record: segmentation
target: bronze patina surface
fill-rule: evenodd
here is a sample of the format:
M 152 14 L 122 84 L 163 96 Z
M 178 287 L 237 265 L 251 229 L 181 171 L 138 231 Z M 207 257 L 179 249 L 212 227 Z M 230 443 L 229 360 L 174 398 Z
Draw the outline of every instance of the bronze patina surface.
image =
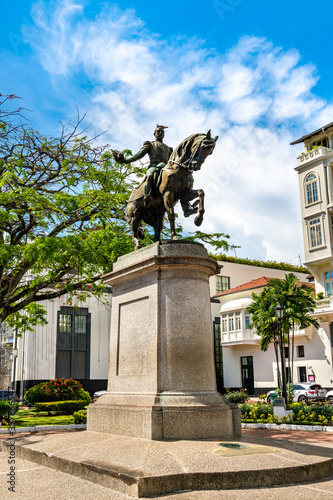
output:
M 132 193 L 127 204 L 125 215 L 133 233 L 133 239 L 136 249 L 140 248 L 140 239 L 143 239 L 143 229 L 140 225 L 142 220 L 154 228 L 154 242 L 161 241 L 161 234 L 163 227 L 164 216 L 167 212 L 171 233 L 171 238 L 176 240 L 174 205 L 180 201 L 185 217 L 198 213 L 194 222 L 198 227 L 202 224 L 204 212 L 204 193 L 202 189 L 197 190 L 193 189 L 193 172 L 199 170 L 207 157 L 213 152 L 218 136 L 212 137 L 210 132 L 193 134 L 180 143 L 174 151 L 163 143 L 164 133 L 164 126 L 158 125 L 154 133 L 156 140 L 152 142 L 146 141 L 140 151 L 133 156 L 125 159 L 122 153 L 118 151 L 113 151 L 116 162 L 127 163 L 138 160 L 148 154 L 150 161 L 146 176 L 142 183 Z M 194 200 L 193 204 L 189 203 Z

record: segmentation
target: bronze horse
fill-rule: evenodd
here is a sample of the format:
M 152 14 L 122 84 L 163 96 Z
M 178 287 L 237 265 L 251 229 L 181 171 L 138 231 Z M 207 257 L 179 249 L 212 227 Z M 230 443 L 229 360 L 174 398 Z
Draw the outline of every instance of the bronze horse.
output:
M 136 249 L 140 248 L 140 239 L 143 239 L 143 229 L 140 225 L 142 220 L 154 228 L 154 242 L 160 241 L 165 213 L 167 213 L 171 231 L 171 238 L 176 240 L 174 205 L 180 200 L 185 216 L 198 212 L 194 222 L 198 226 L 202 224 L 204 212 L 204 193 L 202 189 L 196 190 L 192 189 L 194 180 L 191 172 L 199 170 L 207 157 L 213 152 L 218 136 L 212 138 L 209 130 L 207 134 L 194 134 L 187 138 L 173 151 L 167 164 L 157 173 L 154 183 L 153 198 L 148 207 L 144 203 L 144 181 L 132 193 L 127 203 L 125 217 L 133 232 L 133 240 Z M 196 198 L 199 198 L 192 205 L 188 203 Z

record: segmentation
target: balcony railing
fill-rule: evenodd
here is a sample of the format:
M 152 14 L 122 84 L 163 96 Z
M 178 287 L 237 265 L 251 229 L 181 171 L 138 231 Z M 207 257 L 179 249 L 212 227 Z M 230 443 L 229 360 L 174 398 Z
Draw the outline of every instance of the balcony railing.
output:
M 330 153 L 333 153 L 333 149 L 328 148 L 323 146 L 319 146 L 319 147 L 307 152 L 302 153 L 297 159 L 297 165 L 299 166 L 312 160 L 320 158 L 322 156 L 326 155 Z
M 333 309 L 333 298 L 331 297 L 326 297 L 326 298 L 318 300 L 316 300 L 316 305 L 317 311 L 320 310 L 324 310 Z
M 225 332 L 222 332 L 222 345 L 226 343 L 240 343 L 242 342 L 247 343 L 247 341 L 259 341 L 260 337 L 252 330 L 246 329 L 245 331 L 241 330 Z

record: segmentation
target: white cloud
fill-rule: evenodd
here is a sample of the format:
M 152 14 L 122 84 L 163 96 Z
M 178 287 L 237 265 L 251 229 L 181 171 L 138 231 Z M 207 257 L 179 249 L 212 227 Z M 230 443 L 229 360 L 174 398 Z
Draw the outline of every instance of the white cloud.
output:
M 293 48 L 284 50 L 263 38 L 245 36 L 224 55 L 208 50 L 202 41 L 194 39 L 163 40 L 157 34 L 149 32 L 134 11 L 107 7 L 93 20 L 84 17 L 84 10 L 81 4 L 68 0 L 58 2 L 56 9 L 50 14 L 42 1 L 37 3 L 33 11 L 36 29 L 29 31 L 27 41 L 34 47 L 43 67 L 49 74 L 56 90 L 60 80 L 71 107 L 89 100 L 84 111 L 94 104 L 90 114 L 99 130 L 109 130 L 107 140 L 115 147 L 137 150 L 144 140 L 150 139 L 157 121 L 169 126 L 165 143 L 175 146 L 188 135 L 211 128 L 213 134 L 220 135 L 216 150 L 195 178 L 195 186 L 204 188 L 207 194 L 206 217 L 202 230 L 230 232 L 232 243 L 243 245 L 238 255 L 286 261 L 303 252 L 301 232 L 297 175 L 293 169 L 297 152 L 288 145 L 293 138 L 288 128 L 293 126 L 301 135 L 310 131 L 318 119 L 330 122 L 331 106 L 325 109 L 326 103 L 311 91 L 318 78 L 314 65 L 302 63 L 299 52 Z M 93 90 L 83 91 L 78 82 L 83 74 Z M 194 231 L 193 220 L 185 219 L 183 223 L 187 231 Z

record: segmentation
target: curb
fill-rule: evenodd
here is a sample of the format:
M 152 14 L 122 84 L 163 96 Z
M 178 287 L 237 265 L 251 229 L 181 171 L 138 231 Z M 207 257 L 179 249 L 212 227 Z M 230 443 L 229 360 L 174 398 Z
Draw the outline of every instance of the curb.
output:
M 278 429 L 310 431 L 325 432 L 329 432 L 333 433 L 333 426 L 312 426 L 304 425 L 282 424 L 246 423 L 242 423 L 240 428 L 250 428 L 257 429 L 255 428 L 279 430 Z M 8 428 L 4 428 L 0 429 L 0 434 L 12 434 L 44 431 L 57 430 L 86 429 L 86 424 L 71 424 L 67 425 L 50 425 L 30 427 Z
M 66 425 L 50 425 L 30 427 L 24 427 L 12 428 L 14 427 L 4 428 L 0 429 L 0 434 L 5 434 L 7 433 L 12 435 L 15 434 L 20 433 L 35 432 L 53 430 L 59 430 L 82 429 L 86 429 L 86 424 L 70 424 Z
M 282 424 L 272 424 L 256 423 L 258 424 L 252 423 L 242 423 L 241 426 L 243 428 L 254 428 L 252 429 L 258 428 L 278 430 L 279 429 L 293 430 L 312 431 L 329 432 L 333 432 L 333 426 L 314 426 L 304 425 Z

